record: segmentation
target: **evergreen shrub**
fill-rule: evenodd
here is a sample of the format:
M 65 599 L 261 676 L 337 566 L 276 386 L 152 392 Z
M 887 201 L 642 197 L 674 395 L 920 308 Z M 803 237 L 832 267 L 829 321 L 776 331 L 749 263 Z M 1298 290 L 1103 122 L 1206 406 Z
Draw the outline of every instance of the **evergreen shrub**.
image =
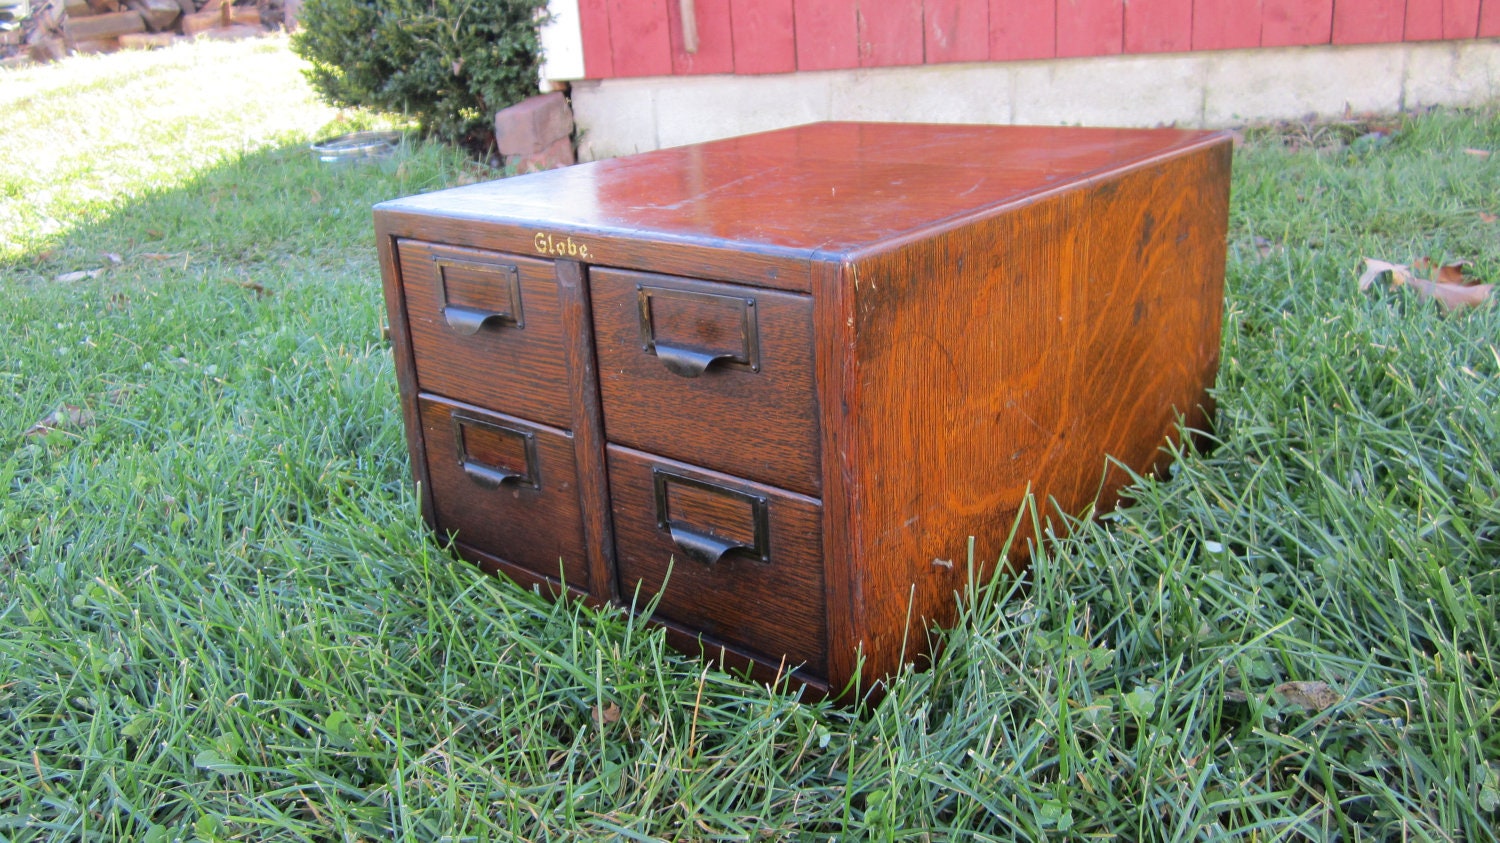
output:
M 537 93 L 537 74 L 541 51 L 537 28 L 544 18 L 545 0 L 306 0 L 299 15 L 300 30 L 292 37 L 292 49 L 312 65 L 305 73 L 313 86 L 329 104 L 407 114 L 417 120 L 424 133 L 482 154 L 493 144 L 493 113 Z

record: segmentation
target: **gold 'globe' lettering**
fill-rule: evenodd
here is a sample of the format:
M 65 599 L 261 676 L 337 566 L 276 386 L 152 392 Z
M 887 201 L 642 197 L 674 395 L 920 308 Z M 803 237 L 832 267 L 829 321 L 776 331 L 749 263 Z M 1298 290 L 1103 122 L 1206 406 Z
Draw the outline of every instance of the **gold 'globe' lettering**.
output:
M 591 252 L 587 244 L 576 241 L 570 237 L 558 239 L 544 232 L 535 232 L 533 239 L 533 244 L 535 249 L 539 254 L 557 256 L 575 257 L 586 260 L 591 257 Z

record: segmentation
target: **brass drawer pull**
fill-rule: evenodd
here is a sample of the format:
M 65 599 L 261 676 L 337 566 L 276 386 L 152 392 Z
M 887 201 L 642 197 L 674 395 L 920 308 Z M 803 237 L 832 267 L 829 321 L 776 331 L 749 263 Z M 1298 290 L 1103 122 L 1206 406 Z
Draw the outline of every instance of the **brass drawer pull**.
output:
M 763 562 L 769 562 L 769 531 L 768 502 L 765 497 L 654 467 L 652 471 L 658 529 L 668 532 L 676 548 L 687 557 L 705 565 L 713 565 L 732 552 L 743 552 Z M 717 526 L 705 527 L 689 521 L 707 522 Z M 674 500 L 679 511 L 674 513 Z
M 540 489 L 535 434 L 531 431 L 506 425 L 460 411 L 451 414 L 455 444 L 459 463 L 466 476 L 482 487 L 493 489 L 509 484 Z M 485 449 L 490 461 L 475 457 L 472 451 Z M 469 436 L 476 434 L 476 442 L 470 443 Z
M 756 372 L 760 370 L 758 326 L 754 298 L 637 284 L 637 293 L 642 349 L 656 356 L 669 371 L 684 378 L 697 378 L 712 366 L 740 368 Z
M 508 264 L 500 264 L 435 255 L 439 307 L 447 326 L 459 335 L 471 336 L 487 325 L 524 327 L 518 266 Z M 485 300 L 494 298 L 497 279 L 499 292 L 506 302 L 505 307 L 497 308 L 487 302 L 454 303 L 455 298 L 469 298 L 480 292 Z
M 718 562 L 726 554 L 734 550 L 754 551 L 753 547 L 731 540 L 721 539 L 712 535 L 673 525 L 668 526 L 674 545 L 688 557 L 704 565 L 711 565 Z
M 734 360 L 736 355 L 729 353 L 715 354 L 680 348 L 657 342 L 654 346 L 655 354 L 669 371 L 686 378 L 695 378 L 703 374 L 714 362 L 724 360 Z
M 519 472 L 511 472 L 493 468 L 465 459 L 461 464 L 466 475 L 476 483 L 487 488 L 497 488 L 509 482 L 522 483 L 531 480 L 527 474 Z

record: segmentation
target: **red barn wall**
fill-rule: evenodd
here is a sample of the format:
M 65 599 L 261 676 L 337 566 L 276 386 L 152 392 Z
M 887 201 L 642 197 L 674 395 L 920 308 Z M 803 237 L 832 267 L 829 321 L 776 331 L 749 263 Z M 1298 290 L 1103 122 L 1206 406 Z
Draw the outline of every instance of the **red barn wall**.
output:
M 870 67 L 1306 45 L 1384 43 L 1500 37 L 1500 0 L 869 0 L 691 0 L 697 38 L 683 28 L 683 0 L 579 0 L 585 71 L 588 78 L 736 73 L 757 74 Z

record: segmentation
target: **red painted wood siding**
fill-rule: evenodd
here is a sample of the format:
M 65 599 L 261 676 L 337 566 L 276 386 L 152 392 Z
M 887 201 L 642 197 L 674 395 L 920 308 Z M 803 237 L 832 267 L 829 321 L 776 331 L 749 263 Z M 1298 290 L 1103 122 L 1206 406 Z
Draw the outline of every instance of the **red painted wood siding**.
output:
M 1056 8 L 1053 3 L 1034 0 L 989 0 L 989 58 L 998 61 L 1053 58 L 1056 54 Z
M 1479 29 L 1478 36 L 1482 38 L 1493 37 L 1500 37 L 1500 0 L 1483 0 L 1479 22 Z
M 1117 54 L 1123 51 L 1124 0 L 1056 0 L 1056 56 L 1061 57 L 1081 57 Z
M 1119 54 L 1500 37 L 1500 0 L 579 0 L 585 71 L 589 78 L 720 73 L 754 74 L 953 62 L 1010 61 Z M 690 2 L 696 24 L 697 49 L 689 51 L 682 10 Z
M 1260 46 L 1262 14 L 1262 0 L 1194 0 L 1192 19 L 1192 50 L 1207 50 L 1251 48 Z
M 1124 23 L 1124 53 L 1181 52 L 1191 50 L 1193 9 L 1193 0 L 1132 0 L 1125 6 Z
M 989 58 L 989 3 L 972 0 L 925 0 L 924 11 L 925 63 L 984 61 Z

